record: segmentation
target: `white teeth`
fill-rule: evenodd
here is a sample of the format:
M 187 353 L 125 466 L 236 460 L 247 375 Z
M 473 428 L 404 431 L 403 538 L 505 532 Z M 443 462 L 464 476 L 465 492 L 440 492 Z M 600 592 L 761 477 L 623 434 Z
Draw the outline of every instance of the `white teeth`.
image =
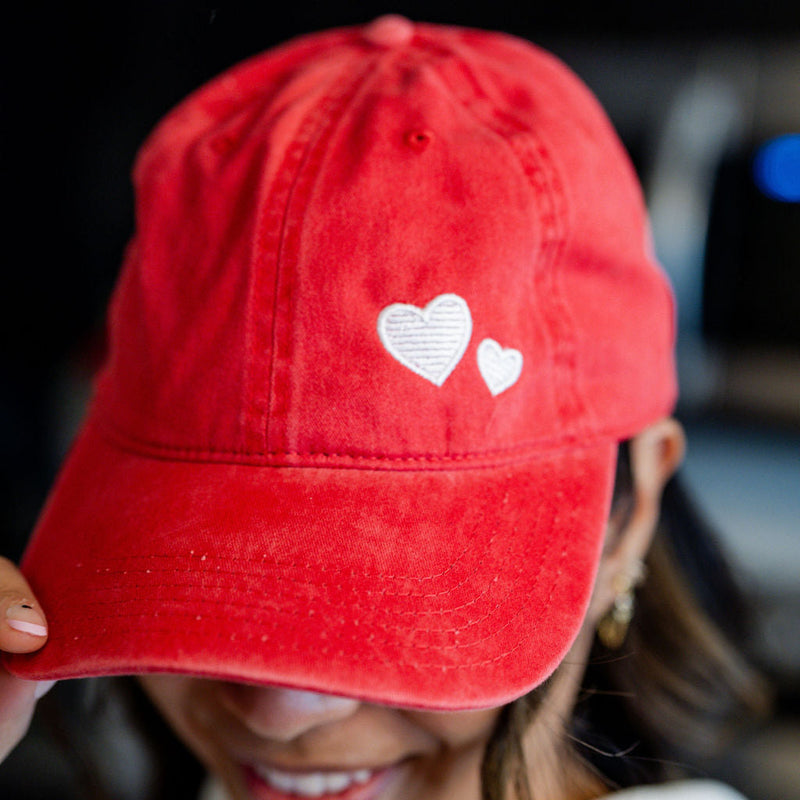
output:
M 372 772 L 366 769 L 362 769 L 357 771 L 353 773 L 353 778 L 355 783 L 362 784 L 366 783 L 372 776 Z
M 370 780 L 373 774 L 372 770 L 364 769 L 348 772 L 327 772 L 293 773 L 280 770 L 262 765 L 255 765 L 254 768 L 259 777 L 275 789 L 284 793 L 302 797 L 317 798 L 326 795 L 338 794 L 344 791 L 354 784 L 363 784 Z
M 336 793 L 341 792 L 349 786 L 352 782 L 349 775 L 342 773 L 329 775 L 325 779 L 326 790 L 330 793 Z

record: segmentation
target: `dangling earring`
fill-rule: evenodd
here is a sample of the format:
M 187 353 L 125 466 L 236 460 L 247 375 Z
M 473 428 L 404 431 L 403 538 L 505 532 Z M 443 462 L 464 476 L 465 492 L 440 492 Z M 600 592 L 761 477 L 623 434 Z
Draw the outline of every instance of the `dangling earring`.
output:
M 597 628 L 597 635 L 603 645 L 609 649 L 618 649 L 625 640 L 635 607 L 634 589 L 643 582 L 645 575 L 645 565 L 638 560 L 632 564 L 630 569 L 619 573 L 613 578 L 613 586 L 615 593 L 613 605 L 600 621 Z

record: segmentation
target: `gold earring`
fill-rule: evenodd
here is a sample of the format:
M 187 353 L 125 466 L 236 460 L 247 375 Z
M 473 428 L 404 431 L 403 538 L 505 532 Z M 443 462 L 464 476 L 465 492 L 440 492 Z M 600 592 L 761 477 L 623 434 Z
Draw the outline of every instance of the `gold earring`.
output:
M 613 578 L 613 587 L 615 591 L 615 597 L 611 607 L 598 623 L 597 634 L 603 645 L 609 649 L 618 649 L 623 643 L 626 637 L 635 608 L 634 589 L 643 582 L 645 575 L 645 567 L 643 563 L 637 560 L 630 569 L 619 573 Z

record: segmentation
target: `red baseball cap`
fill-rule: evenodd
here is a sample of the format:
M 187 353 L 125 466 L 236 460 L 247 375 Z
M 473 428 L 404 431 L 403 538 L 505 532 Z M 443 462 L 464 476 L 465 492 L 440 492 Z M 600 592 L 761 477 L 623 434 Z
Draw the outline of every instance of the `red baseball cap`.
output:
M 143 146 L 134 169 L 138 223 L 110 309 L 110 349 L 85 423 L 60 474 L 22 565 L 48 616 L 51 637 L 39 653 L 9 657 L 11 671 L 28 678 L 45 679 L 141 672 L 177 672 L 348 695 L 375 702 L 437 710 L 502 705 L 537 685 L 555 669 L 579 631 L 589 601 L 607 520 L 618 443 L 671 411 L 675 396 L 672 296 L 649 252 L 645 209 L 633 169 L 604 113 L 584 85 L 551 55 L 511 36 L 383 17 L 367 26 L 309 35 L 242 63 L 193 94 L 164 119 Z

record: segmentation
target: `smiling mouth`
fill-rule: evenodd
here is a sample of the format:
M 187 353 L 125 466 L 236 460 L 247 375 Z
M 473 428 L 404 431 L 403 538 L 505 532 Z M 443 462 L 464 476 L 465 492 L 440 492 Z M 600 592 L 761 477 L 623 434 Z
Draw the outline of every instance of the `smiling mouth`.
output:
M 314 771 L 296 772 L 284 770 L 261 764 L 254 764 L 247 769 L 248 781 L 256 798 L 266 800 L 282 800 L 290 798 L 307 798 L 345 800 L 372 800 L 384 778 L 392 771 L 392 767 L 377 769 L 361 769 L 345 771 Z

